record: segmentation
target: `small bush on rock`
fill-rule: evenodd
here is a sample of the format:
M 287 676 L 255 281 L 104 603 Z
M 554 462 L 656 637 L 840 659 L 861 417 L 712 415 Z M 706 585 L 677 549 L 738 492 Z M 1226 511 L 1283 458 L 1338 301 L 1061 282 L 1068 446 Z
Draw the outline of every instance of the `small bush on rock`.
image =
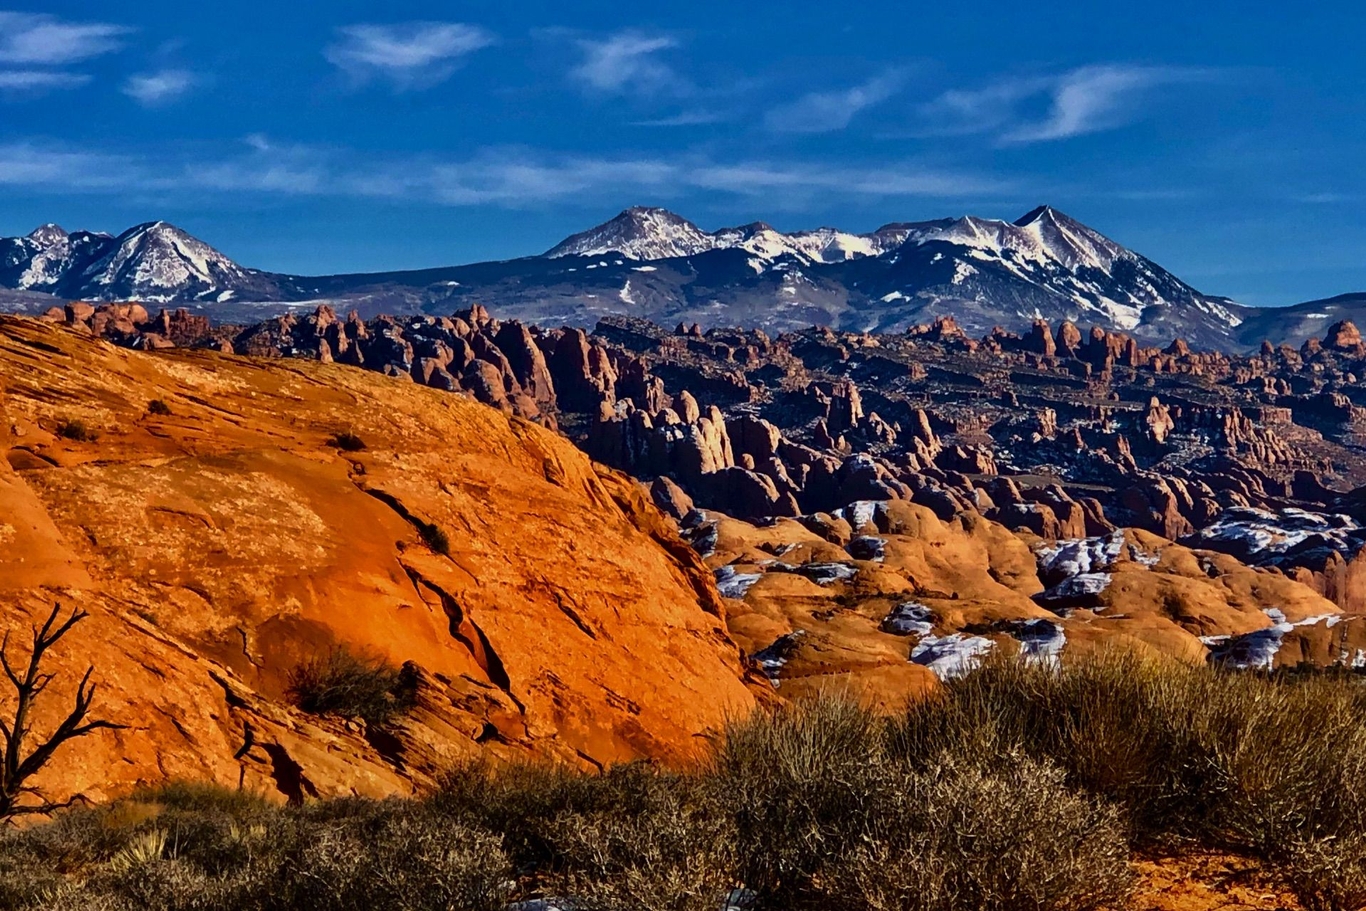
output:
M 364 440 L 354 432 L 346 431 L 337 434 L 328 440 L 328 445 L 345 452 L 359 452 L 367 450 L 367 446 Z
M 290 675 L 288 693 L 299 707 L 310 714 L 362 719 L 368 724 L 378 726 L 384 724 L 411 707 L 413 696 L 410 684 L 402 671 L 375 657 L 356 655 L 344 646 L 337 646 L 326 653 L 308 660 L 296 667 Z
M 59 437 L 76 442 L 94 442 L 98 440 L 99 434 L 82 421 L 77 419 L 63 419 L 57 424 L 56 433 Z

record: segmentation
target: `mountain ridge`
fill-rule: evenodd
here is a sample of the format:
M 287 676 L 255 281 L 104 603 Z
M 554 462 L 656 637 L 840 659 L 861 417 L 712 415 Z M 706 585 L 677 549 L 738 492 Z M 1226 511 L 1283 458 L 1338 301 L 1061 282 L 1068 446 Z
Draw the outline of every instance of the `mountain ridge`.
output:
M 784 233 L 761 221 L 709 232 L 666 208 L 635 206 L 538 254 L 502 261 L 404 271 L 313 276 L 277 274 L 243 267 L 209 245 L 165 221 L 141 223 L 116 236 L 43 225 L 23 237 L 0 239 L 0 306 L 31 313 L 41 308 L 43 293 L 57 298 L 187 304 L 228 322 L 323 304 L 363 313 L 437 313 L 481 303 L 513 319 L 590 327 L 604 315 L 639 316 L 656 322 L 746 326 L 781 332 L 816 324 L 854 331 L 893 332 L 951 315 L 970 332 L 983 333 L 996 326 L 1023 333 L 1035 319 L 1092 324 L 1163 344 L 1178 335 L 1199 348 L 1235 350 L 1318 335 L 1336 318 L 1366 320 L 1366 296 L 1345 295 L 1350 303 L 1323 310 L 1306 305 L 1278 310 L 1251 307 L 1197 290 L 1154 262 L 1049 205 L 1040 205 L 1013 221 L 969 215 L 916 222 L 892 222 L 861 235 L 830 227 Z

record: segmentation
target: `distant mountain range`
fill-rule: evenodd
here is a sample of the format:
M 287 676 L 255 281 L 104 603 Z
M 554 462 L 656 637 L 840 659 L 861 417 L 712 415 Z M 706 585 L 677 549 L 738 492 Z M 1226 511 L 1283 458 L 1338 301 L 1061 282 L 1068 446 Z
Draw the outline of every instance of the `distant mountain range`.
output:
M 533 322 L 590 326 L 606 314 L 627 314 L 666 324 L 678 322 L 756 327 L 776 332 L 819 324 L 855 331 L 893 332 L 949 314 L 970 332 L 982 334 L 997 325 L 1020 332 L 1038 318 L 1124 331 L 1153 343 L 1180 336 L 1197 347 L 1230 350 L 1321 335 L 1333 321 L 1366 317 L 1366 293 L 1281 308 L 1254 308 L 1200 292 L 1151 261 L 1049 206 L 1040 206 L 1014 222 L 973 217 L 890 224 L 864 235 L 829 228 L 786 234 L 760 223 L 710 232 L 663 208 L 633 208 L 588 231 L 573 235 L 544 254 L 512 260 L 414 271 L 305 277 L 247 269 L 173 225 L 161 221 L 137 226 L 117 236 L 42 226 L 27 236 L 0 239 L 0 306 L 38 311 L 61 300 L 131 300 L 196 307 L 223 321 L 254 320 L 280 311 L 324 304 L 374 313 L 444 312 L 482 302 L 500 316 Z

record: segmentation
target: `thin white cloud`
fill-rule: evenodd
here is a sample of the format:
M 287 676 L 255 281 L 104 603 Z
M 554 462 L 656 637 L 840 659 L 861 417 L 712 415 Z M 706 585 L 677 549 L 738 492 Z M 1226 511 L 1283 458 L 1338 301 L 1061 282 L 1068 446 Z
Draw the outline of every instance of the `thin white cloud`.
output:
M 122 88 L 123 93 L 134 99 L 143 106 L 152 107 L 172 102 L 188 94 L 199 81 L 199 77 L 190 71 L 179 69 L 166 69 L 151 73 L 136 74 L 128 78 Z
M 765 114 L 764 123 L 771 131 L 790 133 L 821 133 L 838 131 L 847 127 L 859 112 L 879 104 L 893 96 L 900 88 L 902 81 L 900 74 L 888 73 L 848 89 L 808 94 L 790 103 L 773 108 Z
M 945 92 L 922 109 L 930 124 L 926 132 L 930 135 L 944 136 L 961 135 L 991 131 L 1006 127 L 1016 117 L 1017 107 L 1024 99 L 1047 92 L 1056 81 L 1051 78 L 1025 78 L 999 82 L 980 89 L 953 89 Z
M 637 121 L 631 125 L 637 126 L 658 127 L 680 127 L 715 124 L 726 121 L 728 116 L 719 112 L 702 110 L 688 110 L 674 115 L 653 119 Z
M 1114 128 L 1132 121 L 1137 113 L 1137 93 L 1156 85 L 1189 80 L 1191 71 L 1161 67 L 1109 66 L 1086 67 L 1071 71 L 1060 78 L 1052 90 L 1052 100 L 1049 114 L 1041 121 L 1021 126 L 1005 135 L 1005 140 L 1011 142 L 1037 142 L 1058 140 Z
M 0 11 L 0 63 L 27 66 L 58 66 L 86 60 L 118 49 L 122 37 L 132 31 L 129 27 L 99 22 L 69 22 L 47 14 Z
M 0 185 L 73 193 L 255 193 L 278 195 L 378 198 L 459 206 L 487 205 L 514 208 L 572 199 L 606 199 L 628 194 L 660 198 L 700 192 L 742 196 L 781 196 L 789 208 L 817 198 L 900 197 L 963 198 L 1008 190 L 1005 183 L 982 175 L 935 170 L 911 162 L 836 168 L 801 161 L 715 160 L 703 156 L 606 157 L 563 155 L 522 148 L 488 149 L 466 160 L 449 160 L 433 156 L 367 159 L 346 150 L 275 144 L 265 137 L 252 136 L 241 151 L 212 158 L 177 157 L 155 149 L 133 156 L 22 144 L 0 145 Z
M 325 50 L 326 58 L 360 83 L 375 78 L 387 79 L 398 89 L 424 88 L 443 82 L 451 76 L 466 56 L 495 43 L 496 38 L 491 32 L 474 25 L 446 22 L 409 22 L 391 25 L 359 24 L 339 28 L 339 40 Z
M 44 94 L 51 91 L 76 88 L 90 81 L 90 77 L 86 75 L 62 71 L 28 70 L 0 70 L 0 94 L 9 96 L 18 95 L 22 96 Z
M 143 176 L 137 163 L 129 158 L 102 152 L 91 152 L 63 148 L 41 147 L 28 143 L 0 144 L 0 186 L 16 188 L 35 188 L 60 192 L 118 192 L 137 187 Z
M 666 63 L 658 59 L 658 53 L 678 47 L 676 39 L 668 36 L 647 34 L 632 30 L 620 32 L 600 40 L 582 39 L 577 42 L 583 54 L 583 61 L 571 71 L 571 76 L 589 90 L 609 94 L 647 94 L 665 90 L 683 92 L 687 83 Z
M 1144 114 L 1144 94 L 1159 86 L 1207 80 L 1213 71 L 1182 67 L 1105 64 L 1082 67 L 1051 76 L 1033 76 L 1005 80 L 977 89 L 950 89 L 924 108 L 931 136 L 997 132 L 1002 143 L 1017 144 L 1057 141 L 1117 128 L 1137 120 Z M 1042 114 L 1030 115 L 1025 110 L 1041 101 L 1047 105 Z

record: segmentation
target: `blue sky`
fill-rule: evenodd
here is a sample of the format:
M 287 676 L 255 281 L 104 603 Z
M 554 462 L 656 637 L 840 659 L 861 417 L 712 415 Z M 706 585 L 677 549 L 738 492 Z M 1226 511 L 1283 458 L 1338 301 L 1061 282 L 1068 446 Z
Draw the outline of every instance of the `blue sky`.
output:
M 862 2 L 448 3 L 274 2 L 108 4 L 0 1 L 0 234 L 26 233 L 41 221 L 114 232 L 148 219 L 174 221 L 248 266 L 311 273 L 434 266 L 535 253 L 633 203 L 668 206 L 709 229 L 761 219 L 787 230 L 826 224 L 867 231 L 883 223 L 970 213 L 1012 219 L 1047 201 L 1166 266 L 1202 290 L 1257 304 L 1281 304 L 1366 288 L 1366 28 L 1355 5 L 1319 2 L 1311 13 L 1263 4 L 1154 0 L 1146 4 Z

